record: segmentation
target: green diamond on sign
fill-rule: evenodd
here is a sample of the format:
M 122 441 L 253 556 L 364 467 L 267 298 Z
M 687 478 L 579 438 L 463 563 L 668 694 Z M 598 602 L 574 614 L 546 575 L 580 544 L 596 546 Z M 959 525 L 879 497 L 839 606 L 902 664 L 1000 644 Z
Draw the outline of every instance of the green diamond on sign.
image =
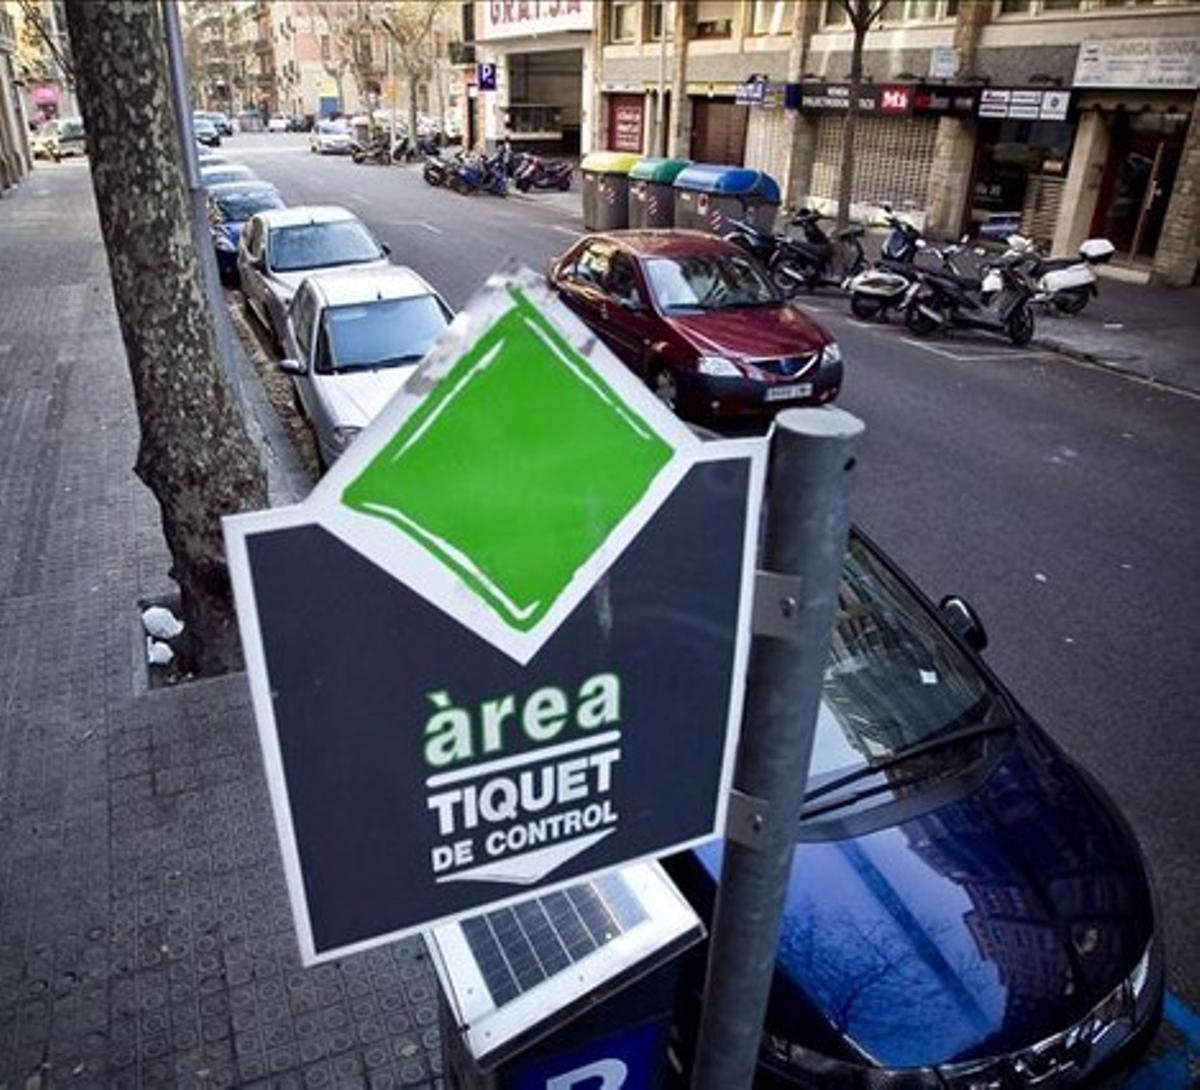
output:
M 591 364 L 570 345 L 520 292 L 513 290 L 514 303 L 453 367 L 342 494 L 342 502 L 356 511 L 387 520 L 432 553 L 474 591 L 511 627 L 528 632 L 546 615 L 576 573 L 638 503 L 675 449 L 622 401 Z

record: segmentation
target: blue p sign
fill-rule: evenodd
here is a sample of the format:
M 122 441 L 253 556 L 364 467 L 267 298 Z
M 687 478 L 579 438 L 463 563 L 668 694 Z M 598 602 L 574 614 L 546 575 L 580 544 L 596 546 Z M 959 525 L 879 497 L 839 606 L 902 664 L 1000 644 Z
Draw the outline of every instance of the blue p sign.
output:
M 478 63 L 476 81 L 479 91 L 495 91 L 497 87 L 497 68 L 495 63 Z

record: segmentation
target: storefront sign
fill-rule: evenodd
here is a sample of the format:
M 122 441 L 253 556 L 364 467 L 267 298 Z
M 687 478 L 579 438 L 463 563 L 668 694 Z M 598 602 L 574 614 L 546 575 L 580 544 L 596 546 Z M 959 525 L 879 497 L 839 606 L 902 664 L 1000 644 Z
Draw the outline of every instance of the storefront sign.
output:
M 644 99 L 640 96 L 615 96 L 610 98 L 609 149 L 615 151 L 641 153 L 643 145 Z
M 735 102 L 739 105 L 761 105 L 764 99 L 768 82 L 762 79 L 752 79 L 744 83 L 738 84 L 735 91 Z
M 303 959 L 312 964 L 636 860 L 665 854 L 721 832 L 741 711 L 754 554 L 765 449 L 763 440 L 702 441 L 665 408 L 530 272 L 492 278 L 396 396 L 298 506 L 229 518 L 225 531 L 254 705 Z
M 492 62 L 483 62 L 476 65 L 476 87 L 481 92 L 493 92 L 497 90 L 497 65 Z
M 867 85 L 861 88 L 859 98 L 859 109 L 866 113 L 880 113 L 894 115 L 902 115 L 910 112 L 913 105 L 913 87 L 906 85 Z M 849 108 L 850 84 L 802 84 L 801 89 L 801 108 L 818 111 L 843 111 Z
M 979 87 L 936 86 L 918 86 L 913 93 L 913 109 L 915 114 L 975 114 L 979 100 Z
M 1188 90 L 1200 87 L 1200 36 L 1181 36 L 1169 38 L 1129 38 L 1084 41 L 1080 46 L 1073 83 L 1075 87 Z
M 493 40 L 557 32 L 588 31 L 592 29 L 594 14 L 592 0 L 482 0 L 474 6 L 476 11 L 482 13 L 482 25 L 477 27 L 477 39 L 482 40 Z
M 980 92 L 978 117 L 987 118 L 1029 120 L 1065 120 L 1069 109 L 1071 92 L 1062 90 L 1045 91 L 1038 89 L 1008 89 L 986 88 Z

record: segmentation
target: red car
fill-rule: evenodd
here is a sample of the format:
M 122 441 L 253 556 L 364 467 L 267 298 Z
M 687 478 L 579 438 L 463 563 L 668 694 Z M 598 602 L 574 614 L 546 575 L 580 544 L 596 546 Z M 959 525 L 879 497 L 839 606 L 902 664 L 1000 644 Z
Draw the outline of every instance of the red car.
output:
M 841 387 L 843 368 L 839 347 L 830 333 L 782 296 L 753 257 L 734 244 L 706 233 L 677 230 L 635 230 L 586 235 L 550 265 L 547 276 L 552 288 L 664 402 L 683 417 L 721 419 L 768 415 L 787 405 L 820 405 L 835 399 Z

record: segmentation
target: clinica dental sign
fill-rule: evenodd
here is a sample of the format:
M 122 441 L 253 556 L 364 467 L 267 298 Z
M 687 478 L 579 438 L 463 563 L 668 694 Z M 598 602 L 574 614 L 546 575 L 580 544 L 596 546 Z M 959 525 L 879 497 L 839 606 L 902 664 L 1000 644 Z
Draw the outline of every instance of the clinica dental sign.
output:
M 753 553 L 765 451 L 762 440 L 701 441 L 528 273 L 516 271 L 493 277 L 395 397 L 298 506 L 228 518 L 225 533 L 256 718 L 302 955 L 307 963 L 336 957 L 642 858 L 661 856 L 714 836 L 722 827 L 742 702 Z

